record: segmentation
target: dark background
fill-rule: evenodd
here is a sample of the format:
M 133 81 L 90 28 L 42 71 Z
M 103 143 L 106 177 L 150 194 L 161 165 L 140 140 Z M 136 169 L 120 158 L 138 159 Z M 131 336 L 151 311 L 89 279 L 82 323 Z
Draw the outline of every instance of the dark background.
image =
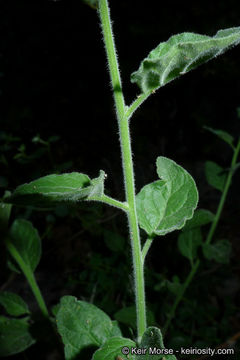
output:
M 106 184 L 107 192 L 120 200 L 124 199 L 117 125 L 99 22 L 97 12 L 80 1 L 15 1 L 0 1 L 0 66 L 1 80 L 0 91 L 1 191 L 12 190 L 19 184 L 53 172 L 76 171 L 86 173 L 92 178 L 97 176 L 101 168 L 109 175 Z M 199 188 L 200 198 L 199 207 L 215 211 L 219 200 L 219 193 L 208 186 L 204 174 L 204 162 L 210 159 L 227 168 L 231 160 L 231 149 L 225 144 L 202 128 L 205 126 L 225 130 L 235 136 L 239 135 L 240 127 L 237 109 L 240 105 L 240 47 L 236 47 L 222 56 L 169 84 L 150 97 L 135 114 L 131 122 L 131 129 L 137 192 L 144 185 L 156 179 L 155 161 L 157 156 L 167 156 L 183 166 L 193 175 Z M 38 279 L 49 306 L 57 303 L 60 296 L 67 293 L 88 300 L 91 292 L 91 283 L 100 282 L 100 291 L 94 302 L 112 315 L 116 310 L 133 301 L 133 295 L 120 290 L 124 284 L 129 287 L 131 263 L 127 253 L 118 255 L 108 267 L 118 267 L 119 273 L 109 273 L 102 281 L 91 278 L 90 273 L 99 271 L 98 265 L 112 255 L 102 241 L 102 225 L 126 237 L 126 221 L 113 209 L 98 208 L 96 217 L 91 205 L 87 220 L 83 208 L 77 214 L 63 208 L 53 214 L 13 209 L 12 220 L 16 217 L 25 217 L 33 222 L 43 238 L 43 257 L 38 272 Z M 238 0 L 184 2 L 136 1 L 112 1 L 110 5 L 125 97 L 129 105 L 139 93 L 137 86 L 130 83 L 130 75 L 153 48 L 174 34 L 187 31 L 213 35 L 220 29 L 238 26 L 240 5 Z M 213 344 L 218 345 L 239 330 L 239 310 L 236 305 L 239 300 L 239 218 L 240 212 L 239 189 L 240 174 L 236 173 L 218 231 L 233 243 L 232 266 L 216 268 L 209 263 L 203 271 L 212 271 L 216 276 L 213 281 L 216 286 L 231 281 L 229 300 L 234 308 L 233 314 L 225 304 L 226 293 L 215 297 L 219 314 L 215 317 L 216 333 Z M 177 273 L 183 280 L 189 269 L 187 260 L 179 256 L 176 249 L 176 233 L 165 238 L 156 239 L 149 257 L 147 279 L 147 298 L 152 306 L 159 325 L 164 319 L 161 296 L 153 291 L 155 273 L 163 273 L 169 278 Z M 8 284 L 9 272 L 2 261 L 1 274 L 4 289 L 17 291 L 35 306 L 26 284 L 18 277 Z M 110 291 L 114 277 L 119 277 L 122 271 L 124 277 L 105 304 L 102 300 L 102 291 Z M 46 141 L 52 135 L 60 136 L 56 142 L 51 143 L 51 152 L 43 144 L 31 142 L 37 134 Z M 225 308 L 231 312 L 225 319 L 228 326 L 226 333 L 219 331 L 217 324 Z M 203 297 L 209 302 L 208 294 L 210 290 L 206 286 L 207 277 L 195 281 L 205 290 Z M 177 324 L 169 335 L 189 334 L 182 324 Z M 199 296 L 194 286 L 188 297 L 191 302 Z M 85 283 L 77 275 L 87 269 Z M 203 334 L 196 333 L 195 340 L 202 340 Z M 201 297 L 199 301 L 206 313 L 204 301 Z M 231 316 L 238 319 L 235 324 L 231 323 Z M 211 325 L 203 321 L 203 329 Z M 107 276 L 112 276 L 112 283 Z

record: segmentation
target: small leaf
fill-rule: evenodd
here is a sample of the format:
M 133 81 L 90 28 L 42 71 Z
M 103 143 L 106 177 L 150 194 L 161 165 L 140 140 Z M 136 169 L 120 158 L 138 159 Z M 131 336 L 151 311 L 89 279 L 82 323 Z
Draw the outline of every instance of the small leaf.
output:
M 134 329 L 136 329 L 136 310 L 135 306 L 131 306 L 129 307 L 125 307 L 119 310 L 114 314 L 114 318 L 120 322 L 125 324 L 129 326 Z M 155 324 L 155 320 L 153 312 L 151 310 L 147 309 L 147 320 L 148 324 L 153 325 Z
M 35 339 L 32 336 L 29 330 L 29 325 L 25 319 L 12 319 L 1 317 L 0 326 L 0 357 L 3 357 L 13 355 L 22 352 L 28 348 L 35 343 Z
M 206 126 L 204 126 L 205 129 L 211 132 L 220 138 L 227 143 L 234 149 L 234 144 L 233 146 L 234 141 L 234 137 L 225 131 L 221 130 L 214 129 Z
M 66 360 L 73 360 L 77 356 L 82 357 L 86 350 L 93 351 L 104 343 L 108 338 L 112 337 L 112 334 L 116 329 L 114 324 L 108 316 L 102 311 L 92 304 L 82 301 L 78 301 L 75 297 L 69 296 L 64 296 L 61 300 L 59 309 L 56 316 L 57 318 L 57 327 L 63 341 Z
M 92 360 L 134 360 L 136 359 L 135 355 L 131 354 L 131 349 L 136 347 L 136 344 L 131 340 L 127 338 L 117 337 L 112 337 L 104 343 L 104 345 L 93 354 Z M 121 351 L 124 347 L 128 347 L 130 351 L 129 355 L 123 355 L 122 351 Z
M 195 259 L 197 255 L 197 249 L 202 242 L 202 237 L 200 228 L 192 228 L 194 229 L 184 231 L 179 235 L 178 240 L 178 247 L 181 254 L 186 257 L 190 260 L 192 266 Z
M 0 293 L 0 303 L 5 309 L 8 314 L 14 316 L 18 316 L 29 313 L 28 305 L 25 302 L 19 295 L 9 292 L 5 291 Z
M 33 227 L 32 223 L 26 220 L 20 219 L 15 220 L 10 229 L 11 242 L 15 247 L 21 257 L 24 261 L 30 268 L 34 272 L 40 260 L 41 256 L 41 241 L 37 230 Z
M 173 80 L 179 76 L 186 73 L 191 70 L 213 58 L 223 53 L 227 50 L 240 42 L 240 27 L 227 29 L 218 31 L 214 37 L 192 33 L 183 33 L 173 36 L 167 41 L 159 44 L 143 61 L 140 65 L 139 69 L 131 75 L 131 82 L 136 83 L 141 89 L 143 93 L 151 92 Z
M 223 191 L 227 176 L 226 172 L 225 174 L 223 168 L 214 162 L 210 161 L 206 161 L 205 166 L 205 173 L 207 181 L 209 184 L 210 185 L 218 190 Z
M 211 212 L 207 210 L 203 209 L 197 209 L 194 213 L 192 219 L 188 220 L 185 225 L 184 227 L 184 231 L 187 230 L 189 230 L 196 227 L 200 227 L 208 224 L 214 220 L 215 215 Z
M 145 354 L 138 355 L 136 356 L 136 360 L 149 360 L 153 359 L 160 360 L 176 360 L 175 356 L 170 354 L 167 355 L 168 352 L 174 350 L 166 349 L 165 348 L 163 342 L 162 334 L 160 329 L 155 327 L 150 327 L 144 332 L 139 348 L 147 350 Z M 160 353 L 161 350 L 161 355 Z
M 231 251 L 232 249 L 231 244 L 228 240 L 224 239 L 218 241 L 213 244 L 204 244 L 202 245 L 203 251 L 203 253 L 206 259 L 210 260 L 214 260 L 218 263 L 224 264 L 228 264 L 230 259 Z
M 138 218 L 140 227 L 146 231 L 148 235 L 164 235 L 177 229 L 181 229 L 185 224 L 186 221 L 192 217 L 198 201 L 198 192 L 194 180 L 188 172 L 171 160 L 164 157 L 157 157 L 157 173 L 162 180 L 156 181 L 143 187 L 137 197 L 136 201 Z
M 60 202 L 76 202 L 80 200 L 90 200 L 96 196 L 100 197 L 103 195 L 104 185 L 104 172 L 100 171 L 99 177 L 91 180 L 87 175 L 75 172 L 66 174 L 56 175 L 55 174 L 46 176 L 20 186 L 15 190 L 11 196 L 6 198 L 5 202 L 17 205 L 30 205 L 34 207 L 47 208 L 56 206 Z

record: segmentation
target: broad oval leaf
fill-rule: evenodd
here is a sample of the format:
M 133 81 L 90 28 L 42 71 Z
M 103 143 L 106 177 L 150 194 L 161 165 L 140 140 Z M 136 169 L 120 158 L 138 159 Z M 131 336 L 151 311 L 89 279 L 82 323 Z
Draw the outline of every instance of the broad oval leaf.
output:
M 198 201 L 198 193 L 196 185 L 190 174 L 180 166 L 170 159 L 163 157 L 157 157 L 157 173 L 162 180 L 159 180 L 144 186 L 138 195 L 136 200 L 138 220 L 140 227 L 146 231 L 148 235 L 152 236 L 157 235 L 164 235 L 177 229 L 181 229 L 185 224 L 186 221 L 192 217 Z
M 127 338 L 119 337 L 112 337 L 104 343 L 104 345 L 93 354 L 92 360 L 136 360 L 136 355 L 132 354 L 131 353 L 131 349 L 136 347 L 136 344 L 131 340 Z M 125 355 L 122 352 L 123 347 L 127 347 L 129 349 L 130 353 Z
M 77 300 L 75 297 L 69 296 L 64 296 L 61 300 L 59 309 L 56 316 L 57 322 L 57 327 L 64 343 L 65 359 L 68 360 L 72 360 L 77 357 L 75 356 L 84 357 L 86 350 L 92 352 L 105 343 L 106 340 L 113 336 L 116 332 L 116 324 L 112 322 L 108 315 L 94 305 L 86 302 Z M 87 355 L 90 359 L 90 354 Z
M 220 191 L 223 192 L 225 183 L 226 181 L 227 175 L 223 168 L 214 162 L 212 161 L 206 161 L 205 166 L 205 174 L 207 181 L 211 186 Z
M 3 357 L 13 355 L 22 352 L 28 348 L 36 342 L 32 336 L 30 331 L 30 327 L 26 319 L 12 319 L 1 317 L 0 326 L 0 357 Z
M 30 268 L 34 272 L 40 260 L 41 256 L 41 241 L 37 229 L 34 228 L 31 222 L 21 219 L 15 220 L 10 229 L 10 234 L 11 242 L 15 247 L 19 254 L 23 260 Z
M 150 92 L 166 84 L 179 76 L 188 72 L 203 63 L 223 53 L 227 50 L 240 42 L 240 27 L 236 27 L 218 31 L 214 37 L 192 33 L 183 33 L 173 36 L 167 41 L 159 44 L 155 49 L 151 51 L 147 58 L 144 59 L 140 65 L 139 69 L 131 75 L 131 81 L 139 86 L 143 93 Z
M 29 313 L 28 305 L 25 302 L 19 295 L 9 292 L 5 291 L 0 293 L 0 303 L 5 309 L 8 314 L 14 316 L 18 316 L 23 315 Z
M 99 177 L 91 180 L 87 175 L 76 172 L 58 175 L 54 174 L 43 177 L 26 184 L 17 187 L 13 194 L 5 199 L 5 202 L 17 205 L 30 205 L 34 207 L 47 208 L 56 206 L 60 202 L 75 202 L 81 200 L 89 200 L 95 196 L 99 197 L 103 195 L 104 187 L 104 172 L 100 171 Z

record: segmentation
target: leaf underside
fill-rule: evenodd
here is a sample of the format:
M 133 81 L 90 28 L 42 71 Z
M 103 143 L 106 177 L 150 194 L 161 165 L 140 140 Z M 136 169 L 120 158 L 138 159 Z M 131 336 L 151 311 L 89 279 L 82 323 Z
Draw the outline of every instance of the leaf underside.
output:
M 131 75 L 131 82 L 137 84 L 144 93 L 150 92 L 165 85 L 179 76 L 186 73 L 200 65 L 221 54 L 230 48 L 240 43 L 240 27 L 236 27 L 218 31 L 214 37 L 187 32 L 172 36 L 168 41 L 160 43 L 156 48 L 149 53 L 148 57 L 143 60 L 138 70 Z
M 189 173 L 173 161 L 164 157 L 157 157 L 157 173 L 162 180 L 159 180 L 144 186 L 137 196 L 136 200 L 138 219 L 140 227 L 146 231 L 148 235 L 152 236 L 159 235 L 164 235 L 175 230 L 182 228 L 187 220 L 192 218 L 195 209 L 198 201 L 198 193 L 195 182 Z

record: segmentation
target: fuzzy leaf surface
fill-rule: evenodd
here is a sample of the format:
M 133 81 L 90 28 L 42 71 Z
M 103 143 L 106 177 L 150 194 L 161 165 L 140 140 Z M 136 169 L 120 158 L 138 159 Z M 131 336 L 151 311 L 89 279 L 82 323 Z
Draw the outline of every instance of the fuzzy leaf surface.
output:
M 184 226 L 186 221 L 192 217 L 198 201 L 198 193 L 196 185 L 190 174 L 172 160 L 164 157 L 157 157 L 157 170 L 158 176 L 163 180 L 159 180 L 144 186 L 137 196 L 136 200 L 138 219 L 140 227 L 146 231 L 148 235 L 164 235 L 175 230 L 180 229 Z
M 131 340 L 127 338 L 117 337 L 112 337 L 104 343 L 104 345 L 93 354 L 92 360 L 136 360 L 136 356 L 131 354 L 127 355 L 123 355 L 121 349 L 124 347 L 128 347 L 130 350 L 132 347 L 136 347 L 136 344 Z
M 230 260 L 231 251 L 232 249 L 231 244 L 228 240 L 224 239 L 222 239 L 212 244 L 203 244 L 203 253 L 206 259 L 210 260 L 214 260 L 218 263 L 224 264 L 228 264 Z
M 11 242 L 15 247 L 19 254 L 27 265 L 28 265 L 33 272 L 34 272 L 40 260 L 41 256 L 41 241 L 37 229 L 34 228 L 31 222 L 21 219 L 15 220 L 10 229 Z
M 16 354 L 21 352 L 25 350 L 35 343 L 35 339 L 32 336 L 29 330 L 29 326 L 28 322 L 24 319 L 12 319 L 1 317 L 0 324 L 0 357 L 4 357 Z
M 82 200 L 91 200 L 92 197 L 102 195 L 104 190 L 104 172 L 100 171 L 99 177 L 91 180 L 87 175 L 76 172 L 58 175 L 54 174 L 43 177 L 26 184 L 21 185 L 15 190 L 11 196 L 6 198 L 5 202 L 23 206 L 30 205 L 34 207 L 45 208 L 53 207 L 62 202 L 73 203 Z
M 69 296 L 64 296 L 61 300 L 57 315 L 57 327 L 64 343 L 65 359 L 68 360 L 73 360 L 78 356 L 80 357 L 85 355 L 85 351 L 91 348 L 94 350 L 104 344 L 106 340 L 113 336 L 116 331 L 116 324 L 112 322 L 108 315 L 94 305 L 86 302 L 77 300 L 75 297 Z
M 222 192 L 223 191 L 227 176 L 225 172 L 224 174 L 224 169 L 214 162 L 210 161 L 206 161 L 205 166 L 205 173 L 207 181 L 209 184 L 210 185 L 216 189 Z
M 14 293 L 4 291 L 0 293 L 0 303 L 5 309 L 8 314 L 14 316 L 18 316 L 29 313 L 28 305 L 25 302 L 20 296 Z
M 215 57 L 223 53 L 230 48 L 240 43 L 240 27 L 235 27 L 218 31 L 214 37 L 187 32 L 172 36 L 168 41 L 160 43 L 156 48 L 149 53 L 148 57 L 143 60 L 138 70 L 131 75 L 131 82 L 136 83 L 140 88 L 143 93 L 150 92 L 165 85 L 179 76 L 184 74 Z

